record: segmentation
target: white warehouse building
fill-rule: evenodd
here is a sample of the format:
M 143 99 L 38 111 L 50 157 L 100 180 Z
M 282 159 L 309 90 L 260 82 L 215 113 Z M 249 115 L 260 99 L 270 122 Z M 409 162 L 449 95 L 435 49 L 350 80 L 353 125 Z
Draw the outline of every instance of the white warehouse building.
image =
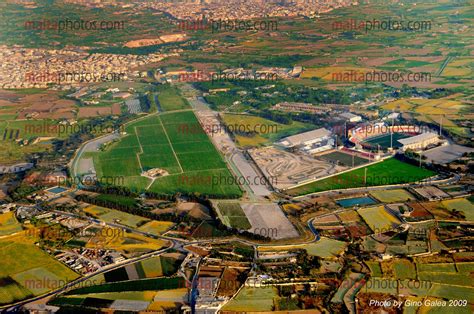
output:
M 303 151 L 307 153 L 316 153 L 320 152 L 334 148 L 335 141 L 332 137 L 332 133 L 328 130 L 324 128 L 313 130 L 308 132 L 302 133 L 284 138 L 275 144 L 284 148 L 293 150 L 297 149 Z

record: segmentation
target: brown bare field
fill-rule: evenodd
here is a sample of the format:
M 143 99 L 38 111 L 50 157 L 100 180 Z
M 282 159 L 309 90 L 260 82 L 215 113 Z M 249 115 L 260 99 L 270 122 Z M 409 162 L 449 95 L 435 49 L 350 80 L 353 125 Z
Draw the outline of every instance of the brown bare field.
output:
M 111 106 L 111 113 L 114 115 L 120 115 L 121 111 L 121 105 L 118 103 L 116 103 Z
M 339 220 L 337 216 L 333 214 L 329 215 L 320 217 L 315 217 L 314 221 L 313 219 L 313 224 L 317 225 L 318 224 L 324 224 L 339 223 Z
M 416 202 L 411 202 L 413 203 L 407 203 L 407 205 L 411 207 L 413 210 L 410 215 L 410 217 L 417 218 L 432 219 L 433 217 L 433 215 L 424 208 L 420 203 Z
M 117 110 L 116 104 L 113 104 L 115 105 L 104 107 L 80 107 L 77 115 L 78 118 L 85 118 L 101 116 L 109 115 L 113 114 L 113 110 Z
M 357 222 L 361 220 L 361 219 L 357 212 L 353 210 L 348 210 L 343 212 L 337 213 L 337 214 L 340 220 L 344 223 Z
M 129 41 L 124 44 L 125 47 L 132 48 L 148 46 L 161 44 L 164 43 L 176 42 L 185 40 L 186 36 L 186 34 L 172 34 L 168 35 L 164 35 L 157 38 L 147 39 L 141 39 Z
M 346 225 L 346 229 L 352 237 L 359 237 L 367 235 L 372 233 L 370 229 L 365 224 L 361 222 L 356 222 L 358 223 L 352 223 L 348 225 Z
M 195 246 L 186 246 L 185 248 L 200 256 L 204 256 L 202 257 L 209 255 L 210 252 L 207 250 L 206 250 L 203 248 Z
M 4 93 L 0 94 L 0 102 L 0 107 L 5 107 L 8 109 L 8 113 L 18 113 L 17 119 L 24 119 L 28 118 L 41 119 L 46 119 L 73 118 L 76 105 L 75 101 L 64 99 L 60 99 L 57 93 L 52 91 L 48 91 L 42 93 L 25 95 L 17 94 L 6 94 Z M 8 96 L 8 100 L 4 98 Z M 7 113 L 5 110 L 3 113 Z
M 210 277 L 219 277 L 221 276 L 223 271 L 222 267 L 216 266 L 201 266 L 199 270 L 199 276 Z
M 226 267 L 222 276 L 220 284 L 217 293 L 218 296 L 232 297 L 238 290 L 242 283 L 238 281 L 238 275 L 244 271 L 233 268 L 227 267 Z
M 437 201 L 433 202 L 427 202 L 419 203 L 427 210 L 437 219 L 445 219 L 460 220 L 464 220 L 464 219 L 454 216 L 453 216 L 440 202 Z
M 474 252 L 459 252 L 453 254 L 453 259 L 457 262 L 474 262 Z

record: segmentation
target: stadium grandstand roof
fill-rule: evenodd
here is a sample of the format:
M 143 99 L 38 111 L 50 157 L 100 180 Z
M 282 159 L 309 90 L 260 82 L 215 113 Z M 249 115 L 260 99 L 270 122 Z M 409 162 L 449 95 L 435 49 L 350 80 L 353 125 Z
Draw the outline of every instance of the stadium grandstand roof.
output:
M 438 134 L 430 132 L 426 133 L 424 133 L 411 137 L 403 139 L 399 139 L 398 141 L 402 144 L 404 145 L 408 145 L 421 142 L 432 139 L 433 138 L 438 137 Z

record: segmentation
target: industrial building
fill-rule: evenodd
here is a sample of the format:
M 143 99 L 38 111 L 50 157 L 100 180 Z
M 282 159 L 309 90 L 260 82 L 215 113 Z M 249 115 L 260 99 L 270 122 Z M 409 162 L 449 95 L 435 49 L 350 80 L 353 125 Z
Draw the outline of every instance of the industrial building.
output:
M 317 153 L 334 148 L 335 141 L 332 137 L 332 133 L 328 130 L 324 128 L 320 128 L 315 130 L 287 137 L 280 140 L 276 145 L 288 149 L 295 150 L 299 150 L 308 153 Z
M 351 113 L 350 112 L 346 112 L 339 115 L 343 120 L 350 122 L 358 122 L 362 121 L 362 117 Z

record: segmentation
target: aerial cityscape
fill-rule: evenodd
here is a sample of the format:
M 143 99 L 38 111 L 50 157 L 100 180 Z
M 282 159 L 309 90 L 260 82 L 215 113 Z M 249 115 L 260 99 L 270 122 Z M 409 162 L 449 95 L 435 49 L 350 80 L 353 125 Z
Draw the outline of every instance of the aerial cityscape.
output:
M 407 314 L 474 313 L 474 2 L 460 0 L 2 0 L 0 10 L 0 313 L 289 313 L 399 313 Z

